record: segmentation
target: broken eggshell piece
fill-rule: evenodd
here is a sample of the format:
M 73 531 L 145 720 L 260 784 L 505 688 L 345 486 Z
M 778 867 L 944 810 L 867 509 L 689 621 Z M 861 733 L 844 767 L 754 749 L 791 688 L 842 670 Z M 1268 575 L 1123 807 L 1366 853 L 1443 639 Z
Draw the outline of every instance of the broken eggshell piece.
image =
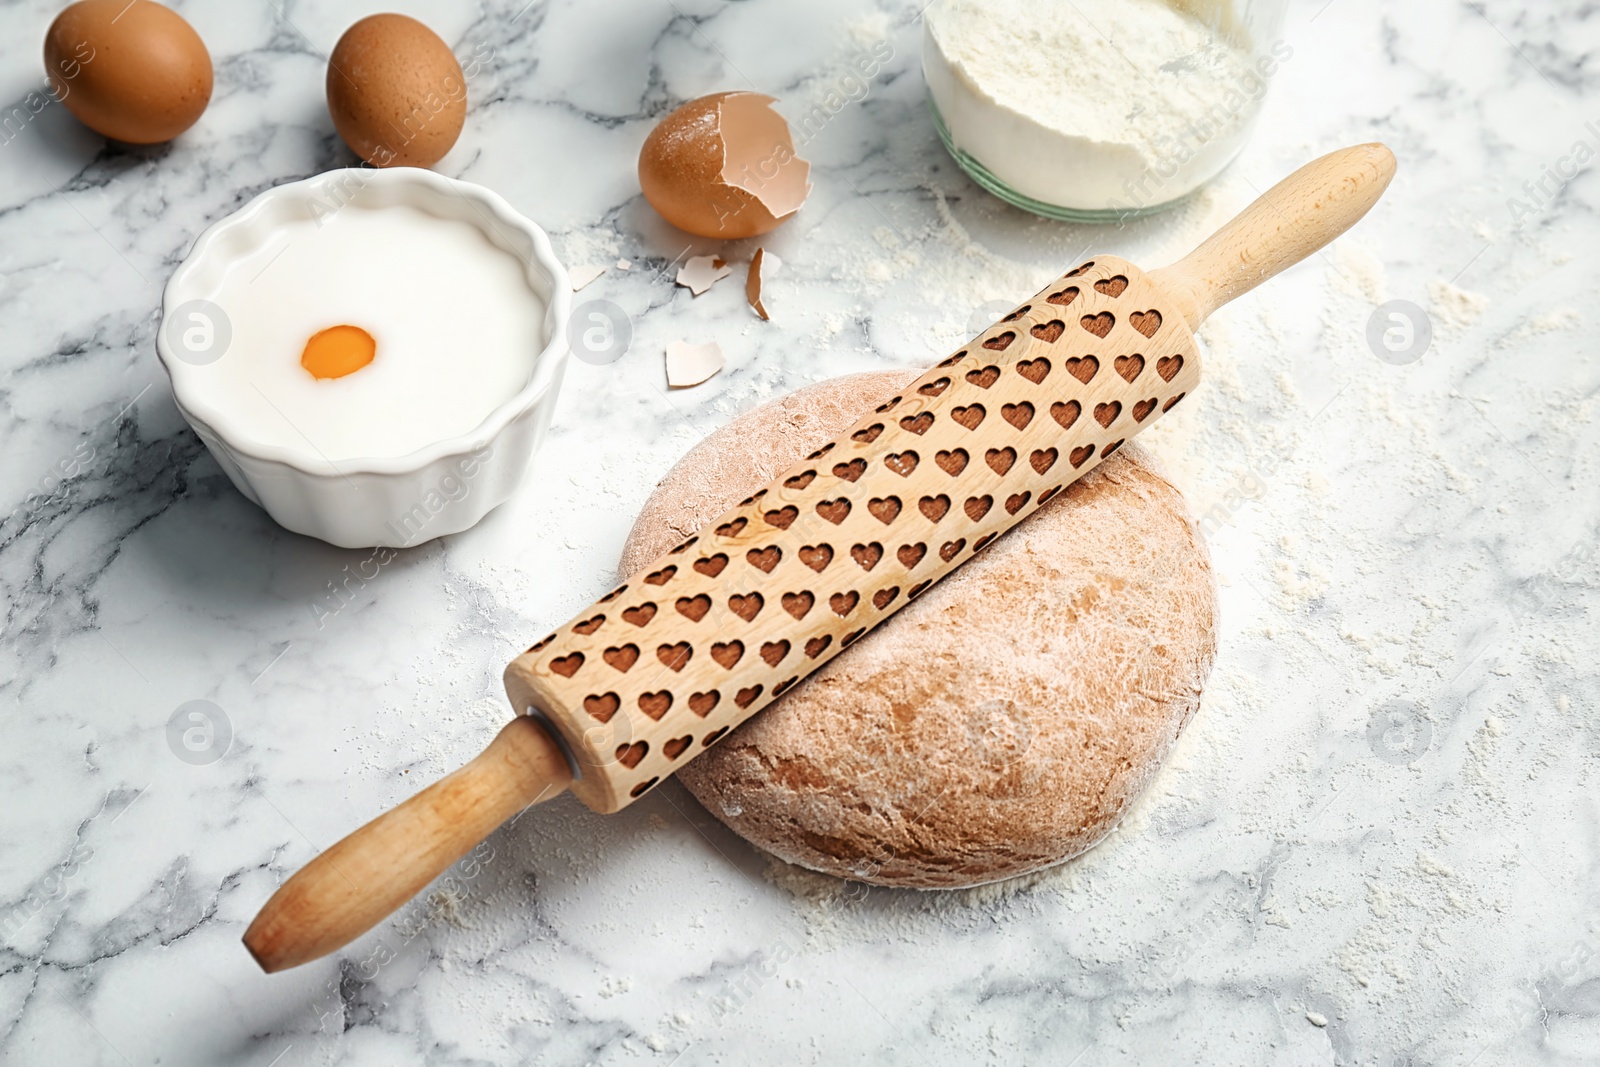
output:
M 782 264 L 777 256 L 766 252 L 764 248 L 758 248 L 748 268 L 746 283 L 746 296 L 749 304 L 763 320 L 769 320 L 770 316 L 765 307 L 762 298 L 763 286 L 768 278 L 775 274 Z
M 723 92 L 691 100 L 666 116 L 648 136 L 639 157 L 639 179 L 645 198 L 670 223 L 690 233 L 710 238 L 739 239 L 768 232 L 800 208 L 810 191 L 809 164 L 796 156 L 788 123 L 771 108 L 773 97 L 749 92 Z
M 687 388 L 703 383 L 723 369 L 725 362 L 721 348 L 715 341 L 697 345 L 681 341 L 668 343 L 666 351 L 666 368 L 669 388 Z
M 679 269 L 675 278 L 676 284 L 690 289 L 693 296 L 698 296 L 705 292 L 716 282 L 732 274 L 732 268 L 720 257 L 707 255 L 691 257 Z

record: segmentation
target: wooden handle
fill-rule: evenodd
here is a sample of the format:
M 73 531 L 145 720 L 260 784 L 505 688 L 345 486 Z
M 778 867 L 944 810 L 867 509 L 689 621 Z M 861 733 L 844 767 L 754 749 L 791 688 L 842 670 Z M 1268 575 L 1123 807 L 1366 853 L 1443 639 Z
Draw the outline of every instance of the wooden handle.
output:
M 1055 280 L 847 431 L 646 567 L 514 661 L 505 672 L 508 693 L 517 711 L 535 709 L 559 732 L 585 768 L 573 791 L 600 812 L 613 812 L 637 799 L 1000 536 L 1181 401 L 1199 382 L 1200 364 L 1192 333 L 1143 271 L 1115 256 L 1098 256 Z
M 565 790 L 572 780 L 568 764 L 559 746 L 533 719 L 520 716 L 502 729 L 483 754 L 321 853 L 279 889 L 251 923 L 243 942 L 264 971 L 271 973 L 320 958 L 360 936 L 409 899 L 508 818 Z
M 1279 182 L 1182 260 L 1168 267 L 1150 273 L 1151 280 L 1169 294 L 1169 302 L 1181 313 L 1193 331 L 1215 310 L 1327 245 L 1357 222 L 1375 205 L 1394 175 L 1397 163 L 1391 150 L 1378 142 L 1334 151 L 1306 165 Z

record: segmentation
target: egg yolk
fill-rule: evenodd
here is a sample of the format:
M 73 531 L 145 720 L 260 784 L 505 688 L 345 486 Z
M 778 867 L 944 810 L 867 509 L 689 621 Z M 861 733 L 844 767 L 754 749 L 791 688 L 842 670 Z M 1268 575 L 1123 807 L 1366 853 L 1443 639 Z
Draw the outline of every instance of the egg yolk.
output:
M 331 379 L 346 376 L 368 365 L 374 358 L 376 346 L 375 340 L 366 330 L 350 325 L 339 325 L 321 331 L 312 336 L 305 346 L 301 358 L 302 366 L 317 379 Z

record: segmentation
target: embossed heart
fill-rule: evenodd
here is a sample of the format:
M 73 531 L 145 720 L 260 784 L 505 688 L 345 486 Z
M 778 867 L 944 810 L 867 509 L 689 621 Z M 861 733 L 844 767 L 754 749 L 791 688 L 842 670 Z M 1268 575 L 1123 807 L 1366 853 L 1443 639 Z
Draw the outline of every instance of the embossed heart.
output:
M 883 555 L 883 546 L 876 542 L 866 544 L 856 544 L 851 549 L 851 556 L 863 569 L 869 571 L 873 569 L 881 559 Z
M 1082 328 L 1099 338 L 1103 339 L 1108 336 L 1115 323 L 1115 316 L 1109 312 L 1101 312 L 1097 314 L 1083 316 L 1079 321 Z
M 842 523 L 848 515 L 851 509 L 851 502 L 846 498 L 836 498 L 838 499 L 820 501 L 816 506 L 816 511 L 826 520 L 835 525 Z
M 604 694 L 585 696 L 584 701 L 584 706 L 587 713 L 601 723 L 605 723 L 609 721 L 620 707 L 620 699 L 616 693 L 608 692 Z
M 986 411 L 982 405 L 975 404 L 968 406 L 959 406 L 953 409 L 951 413 L 952 419 L 967 429 L 974 430 L 981 424 L 986 415 Z
M 1077 400 L 1063 402 L 1057 402 L 1052 404 L 1050 409 L 1052 417 L 1065 429 L 1069 429 L 1076 421 L 1081 413 L 1081 406 Z
M 875 440 L 884 430 L 884 425 L 880 423 L 876 423 L 868 427 L 858 431 L 852 434 L 852 439 L 860 443 L 870 443 Z
M 704 593 L 695 596 L 678 598 L 675 604 L 675 609 L 682 615 L 697 623 L 709 612 L 712 603 L 710 597 Z
M 781 601 L 783 609 L 796 619 L 803 619 L 814 605 L 814 595 L 808 591 L 787 592 L 782 595 Z
M 998 474 L 1003 475 L 1007 473 L 1014 464 L 1017 454 L 1014 448 L 1007 447 L 1003 449 L 988 449 L 985 454 L 985 462 Z
M 1066 366 L 1068 373 L 1086 385 L 1093 379 L 1099 368 L 1099 363 L 1096 357 L 1090 355 L 1079 358 L 1072 358 L 1067 361 Z
M 886 467 L 895 473 L 903 477 L 909 476 L 915 469 L 919 462 L 919 455 L 914 451 L 908 451 L 901 453 L 889 453 L 885 458 L 884 462 Z
M 902 503 L 898 497 L 891 496 L 884 498 L 872 498 L 868 504 L 868 511 L 881 522 L 887 525 L 893 522 L 902 509 Z
M 965 376 L 966 381 L 982 389 L 989 389 L 1000 377 L 1000 371 L 998 367 L 991 365 L 970 371 Z
M 1151 310 L 1144 312 L 1133 312 L 1129 317 L 1129 323 L 1134 329 L 1147 338 L 1152 338 L 1159 329 L 1162 322 L 1162 317 L 1158 311 Z
M 691 658 L 693 653 L 692 647 L 687 641 L 660 645 L 656 651 L 659 662 L 675 672 L 681 671 Z
M 833 551 L 829 545 L 825 544 L 803 546 L 799 553 L 800 560 L 810 568 L 819 573 L 829 565 L 833 556 Z
M 1003 406 L 1002 413 L 1003 418 L 1019 430 L 1027 428 L 1034 415 L 1035 409 L 1031 402 L 1024 401 L 1016 404 L 1007 404 Z
M 777 546 L 770 546 L 763 549 L 750 549 L 747 553 L 747 562 L 765 573 L 770 573 L 781 560 L 782 552 Z
M 625 672 L 632 667 L 639 657 L 640 651 L 636 645 L 630 643 L 619 647 L 611 647 L 604 650 L 602 654 L 604 660 L 612 667 L 620 672 Z
M 867 469 L 867 462 L 863 459 L 858 458 L 847 462 L 843 462 L 835 465 L 832 469 L 833 476 L 851 482 L 856 482 Z
M 764 606 L 764 600 L 760 592 L 753 592 L 745 595 L 735 594 L 729 597 L 729 608 L 737 616 L 747 622 L 751 621 L 757 616 Z
M 719 553 L 709 557 L 700 559 L 692 566 L 699 573 L 713 578 L 720 574 L 730 560 L 726 554 Z

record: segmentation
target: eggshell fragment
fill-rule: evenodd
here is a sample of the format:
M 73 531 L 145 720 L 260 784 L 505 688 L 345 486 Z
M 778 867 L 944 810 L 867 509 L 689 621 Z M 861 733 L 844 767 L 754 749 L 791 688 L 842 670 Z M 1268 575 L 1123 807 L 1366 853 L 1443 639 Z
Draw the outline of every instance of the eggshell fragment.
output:
M 337 132 L 355 153 L 376 166 L 433 166 L 452 148 L 463 128 L 467 102 L 466 84 L 459 64 L 445 42 L 423 23 L 400 14 L 376 14 L 357 21 L 341 36 L 329 59 L 326 81 L 327 106 Z
M 207 107 L 213 88 L 213 66 L 206 46 L 194 29 L 176 12 L 150 0 L 81 0 L 64 9 L 51 24 L 44 42 L 44 59 L 52 93 L 87 127 L 109 138 L 135 144 L 153 144 L 171 140 L 194 124 Z
M 670 223 L 695 235 L 736 240 L 768 232 L 799 209 L 810 190 L 808 163 L 796 156 L 788 123 L 770 107 L 775 98 L 751 92 L 723 92 L 691 100 L 666 116 L 646 139 L 639 158 L 640 186 L 647 200 Z
M 721 257 L 708 256 L 691 257 L 679 269 L 675 279 L 677 284 L 688 288 L 695 297 L 708 290 L 716 282 L 732 274 L 732 269 Z
M 725 365 L 725 360 L 719 345 L 715 341 L 697 345 L 678 341 L 669 343 L 666 350 L 666 366 L 668 383 L 671 388 L 685 388 L 701 384 L 722 370 Z
M 762 289 L 767 278 L 776 273 L 783 263 L 776 255 L 766 253 L 764 248 L 758 248 L 748 268 L 746 283 L 746 294 L 748 303 L 764 321 L 771 319 L 762 301 Z
M 580 291 L 604 274 L 608 268 L 604 265 L 584 265 L 572 267 L 569 271 L 571 286 L 574 292 Z

